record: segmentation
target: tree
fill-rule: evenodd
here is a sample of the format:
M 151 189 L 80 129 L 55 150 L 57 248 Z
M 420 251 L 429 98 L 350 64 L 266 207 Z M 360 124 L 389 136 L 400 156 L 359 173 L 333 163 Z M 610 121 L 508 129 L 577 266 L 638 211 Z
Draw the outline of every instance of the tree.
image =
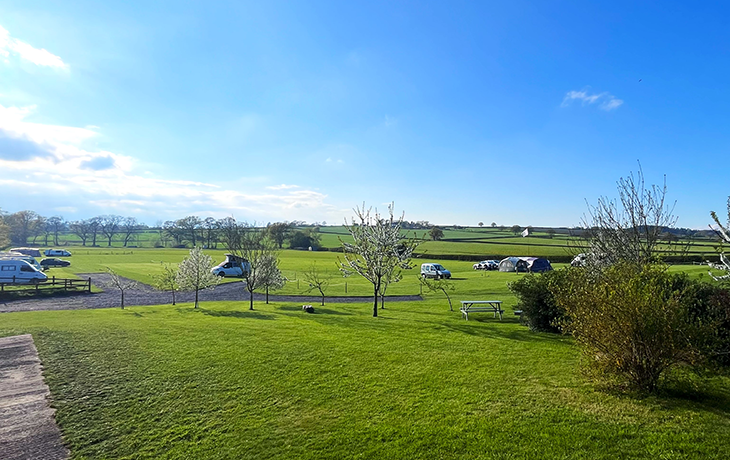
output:
M 313 263 L 308 270 L 304 272 L 304 279 L 308 286 L 307 292 L 310 292 L 314 290 L 318 291 L 321 297 L 321 305 L 325 306 L 325 293 L 329 286 L 330 278 L 317 268 L 315 263 Z
M 496 228 L 497 226 L 496 222 L 493 222 L 489 225 L 493 228 Z
M 137 231 L 140 227 L 140 225 L 136 218 L 132 217 L 127 217 L 122 220 L 121 225 L 121 229 L 123 237 L 123 246 L 126 247 Z
M 190 241 L 193 247 L 197 245 L 197 235 L 202 226 L 202 221 L 199 217 L 195 216 L 188 216 L 174 222 L 177 228 L 181 230 L 182 238 L 186 239 Z
M 137 284 L 135 281 L 124 278 L 119 275 L 110 267 L 106 267 L 106 271 L 110 276 L 110 284 L 112 288 L 119 290 L 121 298 L 120 301 L 121 309 L 124 309 L 125 305 L 125 292 L 130 289 L 134 288 Z
M 155 287 L 161 290 L 168 291 L 172 294 L 172 305 L 176 305 L 176 292 L 180 289 L 177 280 L 177 269 L 167 264 L 162 265 L 163 272 L 154 277 Z
M 548 228 L 546 231 L 547 234 L 550 239 L 554 238 L 556 231 L 552 228 Z
M 267 305 L 269 302 L 269 291 L 273 291 L 281 289 L 286 285 L 286 279 L 278 267 L 278 254 L 272 251 L 261 258 L 258 264 L 259 279 L 259 283 L 263 288 L 265 292 L 265 301 Z
M 483 227 L 484 223 L 483 222 L 479 222 L 478 225 L 480 228 Z
M 717 233 L 724 243 L 730 244 L 730 197 L 728 197 L 727 206 L 727 221 L 726 226 L 722 224 L 717 214 L 713 211 L 710 213 L 712 218 L 718 227 Z M 726 258 L 724 252 L 720 254 L 720 263 L 709 263 L 710 267 L 714 269 L 724 271 L 724 275 L 717 276 L 710 271 L 710 276 L 717 281 L 725 281 L 730 280 L 730 259 Z
M 444 235 L 444 233 L 442 229 L 434 226 L 429 230 L 428 234 L 430 238 L 434 241 L 437 241 L 442 239 Z
M 217 241 L 218 233 L 217 235 L 218 225 L 218 221 L 212 217 L 208 217 L 203 221 L 202 226 L 205 232 L 204 235 L 206 242 L 206 248 L 212 248 L 217 247 Z
M 419 276 L 419 279 L 422 285 L 427 288 L 428 291 L 435 293 L 439 292 L 443 293 L 446 297 L 449 303 L 450 311 L 454 311 L 450 297 L 448 293 L 450 291 L 455 291 L 455 285 L 448 279 L 443 278 L 439 279 L 434 279 L 422 277 Z
M 627 261 L 640 265 L 653 261 L 662 253 L 670 250 L 662 251 L 660 247 L 661 241 L 660 237 L 667 227 L 673 227 L 679 218 L 672 213 L 676 203 L 667 205 L 666 175 L 661 186 L 653 185 L 647 188 L 641 166 L 635 176 L 633 172 L 626 178 L 620 178 L 617 183 L 618 201 L 604 197 L 600 197 L 596 206 L 589 205 L 589 215 L 583 218 L 583 229 L 591 229 L 589 240 L 592 252 L 602 255 L 609 264 L 621 261 Z
M 410 268 L 410 259 L 419 242 L 414 238 L 409 238 L 401 234 L 401 226 L 403 222 L 403 215 L 398 219 L 394 219 L 393 204 L 388 206 L 389 217 L 385 218 L 380 215 L 377 210 L 371 215 L 371 207 L 366 210 L 363 202 L 363 207 L 354 209 L 356 216 L 349 225 L 345 222 L 345 227 L 353 239 L 353 243 L 345 242 L 340 238 L 343 250 L 344 261 L 339 261 L 340 269 L 345 277 L 355 273 L 363 277 L 373 285 L 374 298 L 373 309 L 373 316 L 378 317 L 378 297 L 384 277 L 397 266 L 404 268 Z
M 287 222 L 278 222 L 271 224 L 267 225 L 266 229 L 267 235 L 278 247 L 280 250 L 283 246 L 284 240 L 288 237 L 290 233 L 293 229 L 293 225 Z
M 195 290 L 195 299 L 194 308 L 198 308 L 199 291 L 215 286 L 219 283 L 220 278 L 211 273 L 211 269 L 214 265 L 213 260 L 210 256 L 203 253 L 202 249 L 198 247 L 194 247 L 189 254 L 178 266 L 177 274 L 175 279 L 181 289 L 191 290 Z
M 106 237 L 108 242 L 108 246 L 111 247 L 113 237 L 119 233 L 120 224 L 123 218 L 117 215 L 108 215 L 100 217 L 100 229 L 102 234 Z
M 102 217 L 98 216 L 89 220 L 89 229 L 92 239 L 92 245 L 93 247 L 97 246 L 96 242 L 98 233 L 99 234 L 101 230 Z
M 520 233 L 522 231 L 522 227 L 518 225 L 513 225 L 511 228 L 511 230 L 515 235 Z
M 91 220 L 80 220 L 69 223 L 69 228 L 70 232 L 76 235 L 80 238 L 82 242 L 82 246 L 86 246 L 86 242 L 91 232 Z
M 5 222 L 5 213 L 0 208 L 0 248 L 6 248 L 10 243 L 10 230 L 9 226 Z
M 242 270 L 246 289 L 249 293 L 250 310 L 254 310 L 253 297 L 254 291 L 262 286 L 269 275 L 269 265 L 274 251 L 274 245 L 266 236 L 264 232 L 244 222 L 238 223 L 231 217 L 222 229 L 224 242 L 229 252 L 238 257 L 247 261 L 249 265 L 248 270 Z
M 67 228 L 67 224 L 64 219 L 60 216 L 53 216 L 47 219 L 46 223 L 54 237 L 54 245 L 59 246 L 59 234 Z
M 10 238 L 12 244 L 20 246 L 26 245 L 29 237 L 33 236 L 42 222 L 43 218 L 34 211 L 24 210 L 9 215 L 5 218 L 5 222 L 9 227 Z

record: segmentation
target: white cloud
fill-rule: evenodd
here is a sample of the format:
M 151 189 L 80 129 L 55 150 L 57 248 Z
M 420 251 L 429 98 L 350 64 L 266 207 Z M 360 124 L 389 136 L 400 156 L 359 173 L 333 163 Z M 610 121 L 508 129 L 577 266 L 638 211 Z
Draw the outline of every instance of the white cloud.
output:
M 0 195 L 21 206 L 32 207 L 27 195 L 40 196 L 47 209 L 58 209 L 72 201 L 79 212 L 89 215 L 113 212 L 127 215 L 173 218 L 183 215 L 204 212 L 208 215 L 219 217 L 234 215 L 238 218 L 284 220 L 330 220 L 342 218 L 328 202 L 326 194 L 295 185 L 283 184 L 266 187 L 262 184 L 246 182 L 241 190 L 236 186 L 225 188 L 209 183 L 158 177 L 139 167 L 137 158 L 108 151 L 88 149 L 86 143 L 100 134 L 89 129 L 27 122 L 27 118 L 37 107 L 5 107 L 0 104 L 0 132 L 10 136 L 4 145 L 8 148 L 17 148 L 20 152 L 0 152 Z
M 67 69 L 68 65 L 59 57 L 44 49 L 38 49 L 27 43 L 16 38 L 11 37 L 7 30 L 0 26 L 0 55 L 6 58 L 11 56 L 16 55 L 23 59 L 39 66 L 45 66 L 63 69 Z M 10 62 L 6 59 L 5 64 Z
M 270 186 L 266 187 L 267 189 L 274 190 L 284 190 L 298 188 L 300 187 L 296 185 L 280 184 L 281 185 Z
M 599 108 L 606 111 L 610 111 L 615 109 L 622 105 L 624 101 L 615 97 L 607 92 L 589 94 L 588 90 L 577 91 L 573 90 L 566 93 L 561 106 L 566 107 L 570 105 L 573 101 L 580 101 L 584 105 L 588 105 L 600 102 Z

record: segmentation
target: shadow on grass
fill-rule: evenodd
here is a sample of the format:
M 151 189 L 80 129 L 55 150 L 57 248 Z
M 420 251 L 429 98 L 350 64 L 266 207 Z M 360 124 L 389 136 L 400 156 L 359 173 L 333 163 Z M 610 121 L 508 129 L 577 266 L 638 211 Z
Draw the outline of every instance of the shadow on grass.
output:
M 498 338 L 522 342 L 537 342 L 561 344 L 566 344 L 565 337 L 559 334 L 541 333 L 532 332 L 526 327 L 514 329 L 508 329 L 489 327 L 484 324 L 473 324 L 476 323 L 486 323 L 490 321 L 465 321 L 461 324 L 445 323 L 436 323 L 441 327 L 457 332 L 477 337 L 492 338 Z M 500 322 L 492 319 L 492 323 L 499 324 L 504 324 L 508 322 L 504 321 Z M 513 320 L 508 323 L 516 323 Z
M 203 314 L 214 317 L 222 317 L 246 319 L 274 320 L 277 316 L 270 314 L 261 312 L 254 310 L 245 310 L 241 311 L 235 310 L 211 310 L 201 308 L 197 309 Z
M 322 314 L 326 315 L 347 316 L 352 316 L 352 313 L 336 310 L 330 309 L 316 305 L 312 304 L 314 308 L 314 313 L 306 313 L 303 311 L 301 306 L 282 306 L 277 309 L 280 310 L 290 312 L 300 312 L 304 315 L 313 315 Z

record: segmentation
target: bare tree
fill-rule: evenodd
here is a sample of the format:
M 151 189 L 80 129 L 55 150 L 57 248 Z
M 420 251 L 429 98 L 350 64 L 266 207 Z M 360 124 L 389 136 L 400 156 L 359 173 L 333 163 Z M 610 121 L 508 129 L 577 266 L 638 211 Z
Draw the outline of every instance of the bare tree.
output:
M 382 217 L 377 210 L 371 215 L 372 208 L 365 209 L 364 202 L 362 208 L 356 207 L 354 211 L 356 215 L 350 224 L 345 223 L 345 227 L 353 238 L 353 243 L 346 242 L 340 239 L 342 245 L 344 261 L 339 261 L 340 269 L 345 277 L 355 273 L 369 281 L 373 286 L 374 297 L 373 310 L 373 316 L 378 317 L 378 298 L 383 282 L 383 278 L 393 271 L 394 267 L 409 268 L 412 255 L 419 242 L 414 238 L 409 238 L 400 233 L 404 215 L 397 219 L 394 218 L 393 204 L 388 206 L 388 217 Z
M 206 243 L 206 248 L 212 248 L 217 247 L 217 237 L 218 223 L 216 219 L 212 217 L 208 217 L 203 221 L 202 226 L 205 231 L 204 235 Z
M 181 289 L 195 290 L 195 299 L 194 308 L 198 308 L 199 291 L 219 284 L 220 278 L 210 273 L 213 266 L 213 259 L 208 255 L 204 254 L 201 248 L 196 247 L 190 250 L 189 256 L 182 261 L 178 266 L 176 280 Z
M 97 237 L 101 230 L 102 216 L 98 216 L 88 220 L 89 224 L 89 230 L 91 235 L 92 241 L 92 247 L 97 246 L 96 239 L 97 241 Z
M 139 223 L 135 217 L 127 217 L 122 220 L 120 226 L 123 237 L 123 246 L 126 247 L 140 227 Z
M 101 216 L 100 221 L 100 226 L 101 232 L 107 239 L 109 248 L 112 244 L 112 240 L 115 235 L 119 233 L 120 225 L 122 221 L 123 217 L 116 215 L 107 215 L 105 216 Z
M 106 267 L 106 271 L 110 276 L 110 283 L 111 287 L 116 289 L 120 292 L 121 300 L 120 298 L 121 305 L 121 309 L 124 309 L 125 305 L 125 292 L 130 289 L 135 287 L 137 284 L 135 281 L 124 278 L 119 275 L 110 267 Z
M 454 311 L 452 304 L 448 291 L 455 291 L 455 285 L 449 280 L 444 278 L 438 279 L 432 279 L 423 277 L 419 277 L 421 284 L 426 287 L 428 291 L 434 293 L 439 292 L 443 293 L 446 297 L 449 303 L 450 311 Z
M 274 244 L 266 238 L 264 232 L 244 222 L 240 223 L 231 218 L 225 221 L 221 229 L 224 242 L 229 252 L 248 263 L 248 269 L 244 268 L 243 275 L 246 290 L 249 292 L 250 310 L 254 310 L 253 294 L 256 289 L 261 288 L 268 275 L 269 269 L 268 265 L 274 252 Z
M 175 221 L 175 225 L 182 230 L 183 237 L 191 242 L 192 246 L 196 246 L 198 233 L 201 229 L 203 221 L 199 217 L 195 216 L 188 216 Z
M 81 240 L 83 246 L 86 246 L 86 242 L 91 232 L 90 220 L 80 220 L 69 223 L 69 228 L 70 232 L 78 236 Z
M 673 227 L 679 218 L 672 213 L 677 202 L 667 205 L 666 175 L 661 186 L 653 185 L 647 188 L 641 166 L 636 174 L 632 173 L 626 178 L 621 178 L 617 183 L 619 197 L 618 201 L 604 197 L 600 197 L 596 206 L 588 205 L 589 216 L 583 216 L 583 228 L 589 231 L 589 244 L 593 252 L 600 255 L 608 263 L 623 261 L 641 264 L 650 262 L 671 249 L 661 250 L 661 235 L 667 227 Z
M 329 286 L 330 281 L 330 277 L 326 276 L 322 271 L 317 268 L 315 263 L 313 263 L 308 270 L 304 272 L 304 279 L 308 286 L 307 292 L 318 291 L 321 297 L 321 305 L 325 306 L 325 293 Z
M 67 228 L 67 224 L 64 219 L 60 216 L 53 216 L 47 219 L 46 223 L 54 237 L 54 245 L 59 246 L 59 234 Z
M 161 290 L 168 291 L 172 294 L 172 305 L 176 305 L 176 292 L 180 289 L 177 280 L 177 269 L 167 264 L 162 264 L 163 272 L 154 277 L 156 287 Z
M 727 206 L 727 222 L 724 226 L 720 221 L 720 219 L 714 211 L 711 212 L 711 216 L 718 227 L 716 231 L 719 236 L 724 243 L 730 244 L 730 197 L 728 197 Z M 709 273 L 711 277 L 717 281 L 723 281 L 730 280 L 730 259 L 726 258 L 724 252 L 720 254 L 720 263 L 714 263 L 710 262 L 709 264 L 712 269 L 723 271 L 726 273 L 719 276 L 714 274 L 710 271 Z

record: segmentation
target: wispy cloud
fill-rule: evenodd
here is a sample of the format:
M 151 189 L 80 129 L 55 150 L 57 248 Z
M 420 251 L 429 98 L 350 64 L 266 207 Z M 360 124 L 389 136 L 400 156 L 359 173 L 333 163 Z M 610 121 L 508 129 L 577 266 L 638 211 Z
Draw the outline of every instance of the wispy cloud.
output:
M 100 134 L 89 129 L 27 122 L 27 117 L 35 111 L 35 107 L 5 107 L 0 104 L 0 188 L 0 196 L 12 196 L 18 190 L 30 190 L 34 196 L 42 196 L 43 203 L 51 209 L 66 205 L 71 199 L 88 203 L 79 212 L 89 214 L 111 212 L 153 219 L 178 217 L 182 215 L 203 213 L 216 217 L 235 216 L 242 219 L 301 220 L 318 219 L 337 220 L 342 216 L 328 201 L 328 196 L 322 192 L 295 185 L 283 184 L 264 187 L 260 184 L 222 187 L 209 183 L 174 179 L 156 176 L 143 169 L 136 158 L 107 151 L 96 151 L 87 147 L 88 140 Z
M 39 66 L 45 66 L 54 68 L 67 69 L 69 64 L 64 63 L 60 57 L 53 54 L 45 49 L 36 48 L 29 44 L 16 38 L 10 36 L 9 32 L 0 25 L 0 56 L 7 58 L 13 55 Z M 8 62 L 6 58 L 5 62 Z
M 385 116 L 384 123 L 383 123 L 386 128 L 389 128 L 397 125 L 398 123 L 398 119 L 394 117 L 390 116 L 386 114 Z
M 295 185 L 283 184 L 279 185 L 265 187 L 268 189 L 271 190 L 283 190 L 299 188 L 299 186 Z
M 619 99 L 607 92 L 597 93 L 590 94 L 588 90 L 584 89 L 585 90 L 575 91 L 575 90 L 567 92 L 561 105 L 562 107 L 566 107 L 576 101 L 580 101 L 582 105 L 589 105 L 599 103 L 599 109 L 607 111 L 615 110 L 623 104 L 623 100 Z

